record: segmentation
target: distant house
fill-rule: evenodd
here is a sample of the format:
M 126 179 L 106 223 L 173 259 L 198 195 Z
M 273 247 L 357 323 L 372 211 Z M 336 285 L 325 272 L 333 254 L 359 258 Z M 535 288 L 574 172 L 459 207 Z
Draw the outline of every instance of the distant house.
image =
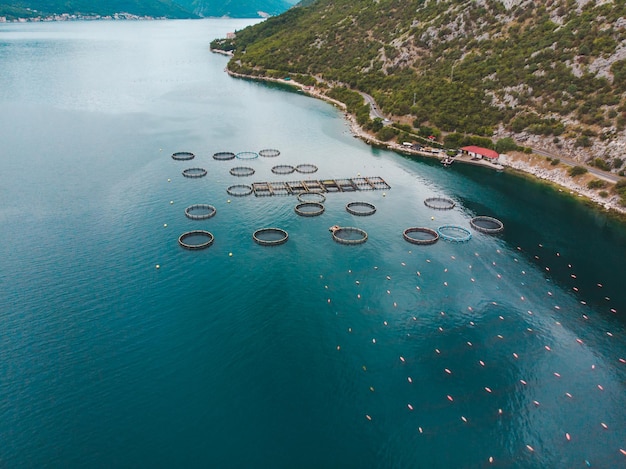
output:
M 496 151 L 489 149 L 476 146 L 468 146 L 460 148 L 461 152 L 470 156 L 474 158 L 478 158 L 483 159 L 494 162 L 498 160 L 499 155 Z
M 226 35 L 226 39 L 235 39 L 236 35 L 234 32 L 227 32 Z

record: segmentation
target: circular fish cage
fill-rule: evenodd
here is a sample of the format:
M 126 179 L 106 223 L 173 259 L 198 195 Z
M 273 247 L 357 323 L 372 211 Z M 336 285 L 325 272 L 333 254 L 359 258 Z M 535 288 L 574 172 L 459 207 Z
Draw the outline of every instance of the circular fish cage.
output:
M 438 228 L 437 231 L 439 235 L 443 240 L 453 242 L 459 243 L 466 242 L 470 240 L 472 236 L 470 231 L 460 226 L 454 225 L 443 225 Z
M 189 218 L 195 220 L 200 220 L 207 219 L 213 217 L 216 213 L 216 209 L 214 206 L 207 204 L 195 204 L 190 206 L 185 209 L 185 215 Z
M 285 230 L 278 228 L 264 228 L 258 230 L 253 233 L 253 238 L 256 243 L 260 245 L 267 246 L 274 246 L 278 245 L 283 244 L 288 241 L 288 234 Z
M 241 197 L 250 195 L 253 191 L 252 187 L 248 185 L 239 184 L 237 185 L 233 185 L 227 188 L 227 193 L 230 195 L 237 197 Z
M 231 175 L 238 177 L 245 177 L 253 175 L 256 171 L 252 168 L 248 167 L 234 167 L 229 170 L 229 171 Z
M 347 204 L 345 208 L 350 214 L 358 216 L 368 216 L 372 215 L 376 212 L 376 208 L 373 204 L 366 202 L 352 202 Z
M 193 167 L 195 168 L 188 168 L 184 170 L 183 170 L 182 174 L 184 177 L 191 178 L 199 178 L 203 177 L 207 175 L 207 171 L 203 168 L 197 167 Z
M 312 217 L 321 215 L 325 210 L 324 205 L 320 203 L 316 202 L 303 202 L 295 206 L 295 211 L 298 215 L 308 217 Z
M 314 173 L 318 171 L 318 167 L 312 164 L 300 164 L 295 167 L 295 170 L 300 173 L 303 173 L 307 174 Z
M 247 160 L 254 159 L 258 158 L 258 153 L 250 151 L 243 151 L 245 152 L 240 152 L 235 155 L 237 159 Z
M 231 152 L 217 152 L 213 154 L 213 159 L 221 161 L 231 160 L 235 158 L 235 153 Z
M 471 227 L 476 230 L 488 234 L 496 234 L 500 233 L 504 230 L 504 226 L 502 222 L 495 218 L 487 216 L 478 216 L 471 219 L 470 222 Z
M 424 204 L 428 207 L 437 210 L 452 210 L 455 206 L 455 202 L 449 198 L 439 197 L 434 197 L 432 198 L 428 198 L 424 200 Z
M 258 152 L 259 156 L 264 157 L 277 157 L 280 155 L 280 151 L 276 149 L 263 149 Z
M 271 168 L 272 173 L 277 174 L 290 174 L 294 172 L 296 168 L 290 165 L 278 165 Z
M 418 245 L 429 245 L 433 244 L 437 242 L 439 238 L 439 234 L 434 230 L 429 228 L 423 227 L 412 227 L 405 230 L 404 229 L 403 236 L 407 242 Z
M 212 245 L 214 241 L 214 237 L 212 233 L 204 230 L 195 230 L 187 232 L 180 235 L 178 241 L 181 246 L 186 249 L 193 250 L 197 250 L 204 249 Z
M 195 157 L 194 153 L 190 152 L 176 152 L 171 155 L 171 157 L 175 160 L 180 161 L 184 161 L 193 159 Z
M 363 230 L 359 228 L 353 227 L 342 227 L 335 225 L 329 229 L 332 234 L 333 240 L 341 244 L 349 245 L 353 245 L 365 243 L 367 241 L 368 237 L 367 233 Z
M 323 194 L 319 192 L 303 192 L 297 195 L 297 197 L 299 202 L 316 202 L 321 204 L 322 203 L 326 201 L 326 196 Z

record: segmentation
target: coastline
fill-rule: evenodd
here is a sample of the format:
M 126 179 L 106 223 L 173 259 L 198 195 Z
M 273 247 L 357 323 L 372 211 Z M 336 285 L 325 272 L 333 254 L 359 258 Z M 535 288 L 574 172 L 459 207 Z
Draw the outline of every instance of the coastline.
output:
M 597 174 L 590 174 L 574 177 L 568 176 L 566 166 L 562 164 L 556 166 L 546 165 L 546 158 L 535 154 L 530 155 L 519 152 L 514 152 L 510 154 L 501 154 L 498 163 L 482 160 L 475 160 L 466 155 L 453 157 L 455 162 L 486 167 L 498 171 L 505 171 L 532 177 L 539 181 L 557 186 L 560 192 L 567 192 L 578 197 L 582 201 L 590 201 L 595 208 L 609 215 L 626 222 L 626 207 L 621 206 L 619 196 L 610 193 L 607 197 L 602 197 L 598 191 L 589 188 L 585 185 L 592 179 L 602 179 L 608 182 L 614 182 L 610 178 Z M 445 153 L 435 153 L 415 150 L 396 142 L 386 142 L 378 139 L 373 135 L 364 130 L 356 121 L 354 116 L 346 112 L 346 107 L 344 103 L 328 97 L 314 87 L 304 85 L 292 79 L 287 80 L 276 78 L 248 75 L 233 72 L 225 68 L 226 73 L 233 77 L 251 80 L 272 82 L 290 86 L 309 96 L 326 101 L 342 109 L 354 137 L 359 138 L 369 145 L 373 145 L 407 155 L 417 155 L 441 160 L 445 157 Z M 231 53 L 212 49 L 212 52 L 220 53 L 232 57 Z

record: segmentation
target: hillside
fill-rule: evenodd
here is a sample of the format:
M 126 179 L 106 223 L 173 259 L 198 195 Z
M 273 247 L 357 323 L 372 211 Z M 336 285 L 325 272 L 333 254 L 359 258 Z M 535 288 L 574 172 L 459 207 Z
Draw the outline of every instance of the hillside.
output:
M 496 138 L 512 136 L 519 144 L 528 144 L 619 171 L 623 166 L 626 149 L 626 2 L 574 0 L 549 0 L 545 3 L 526 0 L 318 0 L 307 6 L 300 6 L 238 33 L 235 41 L 218 41 L 212 46 L 235 50 L 228 67 L 235 72 L 278 77 L 291 75 L 307 83 L 313 77 L 323 86 L 338 84 L 371 94 L 387 115 L 419 132 L 446 136 L 448 143 L 460 142 L 468 134 Z M 376 129 L 376 122 L 368 122 L 368 113 L 357 106 L 352 109 L 364 126 Z M 351 95 L 346 89 L 334 89 L 333 94 Z
M 198 16 L 170 0 L 106 0 L 95 2 L 91 0 L 16 0 L 8 4 L 0 2 L 0 15 L 10 20 L 17 18 L 45 17 L 55 14 L 96 15 L 107 16 L 123 12 L 141 16 L 175 18 L 194 18 Z
M 277 15 L 287 10 L 294 3 L 286 0 L 173 0 L 187 10 L 203 17 L 220 17 L 243 18 L 252 18 L 261 17 L 269 15 Z

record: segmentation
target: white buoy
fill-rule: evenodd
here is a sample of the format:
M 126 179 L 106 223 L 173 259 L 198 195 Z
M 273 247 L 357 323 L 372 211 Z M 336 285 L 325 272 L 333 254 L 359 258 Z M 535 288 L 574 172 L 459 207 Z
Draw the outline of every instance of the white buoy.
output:
M 157 270 L 160 269 L 160 265 L 158 264 L 157 263 L 155 267 Z
M 173 204 L 175 202 L 171 201 L 170 200 L 170 204 Z
M 170 182 L 171 182 L 171 180 L 169 177 L 167 181 Z
M 231 200 L 229 199 L 228 198 L 227 203 L 231 203 Z
M 162 226 L 167 227 L 167 223 L 166 223 Z
M 231 252 L 229 252 L 229 257 L 232 257 L 233 255 L 233 253 Z

